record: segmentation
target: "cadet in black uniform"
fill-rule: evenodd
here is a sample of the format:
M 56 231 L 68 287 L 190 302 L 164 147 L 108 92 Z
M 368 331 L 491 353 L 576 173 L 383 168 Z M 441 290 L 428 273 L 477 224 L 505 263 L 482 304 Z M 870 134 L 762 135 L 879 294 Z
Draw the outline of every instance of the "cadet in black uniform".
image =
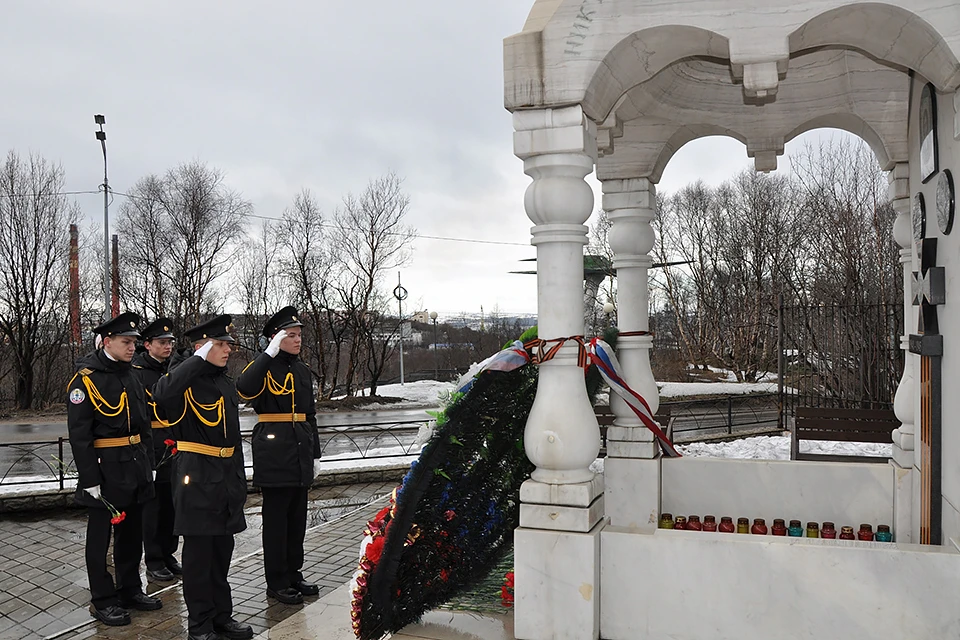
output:
M 173 463 L 170 452 L 172 448 L 164 443 L 173 439 L 172 430 L 168 427 L 161 411 L 157 411 L 152 396 L 153 386 L 166 372 L 175 341 L 172 331 L 172 321 L 168 318 L 158 318 L 144 328 L 141 333 L 145 351 L 135 355 L 132 361 L 133 368 L 145 389 L 151 423 L 155 469 L 155 498 L 144 505 L 143 516 L 143 541 L 147 579 L 158 581 L 171 581 L 183 573 L 181 566 L 174 555 L 178 547 L 178 537 L 173 533 L 174 515 L 171 488 L 171 470 Z
M 70 443 L 79 478 L 75 499 L 80 504 L 89 507 L 85 557 L 91 596 L 92 616 L 110 626 L 128 625 L 131 621 L 127 608 L 153 610 L 162 608 L 161 600 L 144 595 L 139 573 L 142 545 L 141 505 L 153 497 L 151 433 L 144 390 L 132 372 L 130 361 L 134 354 L 140 317 L 132 313 L 123 313 L 93 330 L 102 338 L 102 348 L 77 360 L 78 371 L 68 386 L 67 418 Z M 106 558 L 110 541 L 113 524 L 116 583 L 108 571 Z M 125 515 L 117 522 L 107 504 Z
M 216 640 L 218 635 L 234 640 L 245 640 L 253 636 L 252 628 L 233 620 L 231 592 L 227 577 L 234 544 L 234 535 L 246 529 L 243 509 L 246 497 L 246 481 L 242 454 L 237 392 L 233 381 L 226 373 L 226 366 L 233 342 L 231 316 L 223 315 L 185 331 L 185 335 L 195 349 L 194 354 L 172 367 L 154 386 L 153 397 L 172 427 L 178 451 L 172 477 L 174 510 L 174 533 L 183 536 L 183 595 L 188 611 L 189 639 L 194 640 Z
M 262 508 L 264 563 L 268 596 L 287 604 L 300 604 L 305 596 L 317 595 L 319 590 L 316 585 L 305 582 L 301 573 L 304 557 L 303 545 L 306 526 L 307 493 L 318 470 L 320 449 L 315 413 L 315 402 L 310 370 L 298 357 L 301 347 L 301 325 L 295 307 L 284 307 L 266 323 L 262 333 L 271 340 L 265 351 L 246 367 L 237 380 L 237 389 L 243 399 L 248 400 L 258 414 L 258 423 L 254 428 L 252 442 L 254 474 L 253 483 L 261 489 L 263 499 Z

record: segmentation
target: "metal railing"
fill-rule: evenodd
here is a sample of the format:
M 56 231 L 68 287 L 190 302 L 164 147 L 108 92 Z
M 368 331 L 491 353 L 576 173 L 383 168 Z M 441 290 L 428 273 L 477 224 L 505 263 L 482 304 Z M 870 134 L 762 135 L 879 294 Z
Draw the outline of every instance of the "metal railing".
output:
M 735 395 L 715 398 L 661 402 L 661 407 L 670 409 L 670 424 L 674 442 L 687 442 L 708 437 L 763 432 L 771 433 L 780 431 L 778 424 L 779 412 L 779 396 L 775 393 Z
M 675 442 L 687 442 L 716 436 L 776 432 L 778 424 L 778 394 L 753 394 L 703 399 L 662 402 L 661 406 L 670 409 L 670 425 Z M 319 428 L 323 460 L 336 465 L 372 460 L 418 456 L 420 446 L 416 442 L 420 427 L 429 423 L 430 419 L 413 419 L 377 424 L 362 422 Z M 65 490 L 69 481 L 76 478 L 76 469 L 67 437 L 60 437 L 55 440 L 12 443 L 0 443 L 0 493 L 7 487 L 51 485 L 50 490 Z M 250 442 L 252 431 L 242 431 L 245 468 L 252 469 Z
M 334 463 L 343 463 L 392 458 L 402 458 L 420 454 L 415 440 L 421 426 L 429 423 L 430 419 L 392 421 L 384 424 L 358 423 L 319 428 L 322 459 Z M 76 479 L 76 469 L 67 437 L 59 437 L 55 440 L 9 443 L 0 443 L 0 495 L 6 487 L 21 487 L 29 485 L 56 485 L 47 488 L 54 490 L 65 490 L 68 481 Z M 250 446 L 252 431 L 242 431 L 245 469 L 252 469 L 253 464 Z

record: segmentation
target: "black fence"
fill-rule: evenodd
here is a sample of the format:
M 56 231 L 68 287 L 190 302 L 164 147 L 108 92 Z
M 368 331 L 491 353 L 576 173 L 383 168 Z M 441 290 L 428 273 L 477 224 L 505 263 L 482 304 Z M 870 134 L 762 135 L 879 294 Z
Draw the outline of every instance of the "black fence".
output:
M 779 430 L 779 396 L 775 393 L 734 395 L 722 397 L 691 400 L 661 402 L 659 406 L 670 411 L 669 425 L 673 441 L 679 443 L 730 436 L 739 436 L 775 433 Z
M 892 409 L 893 399 L 904 367 L 904 354 L 899 345 L 904 325 L 903 304 L 796 306 L 780 304 L 779 331 L 780 354 L 778 370 L 781 392 L 783 421 L 793 416 L 797 406 L 874 409 Z
M 361 461 L 373 461 L 414 456 L 419 454 L 419 447 L 416 443 L 420 428 L 430 423 L 430 418 L 392 421 L 382 424 L 360 423 L 319 428 L 323 459 L 329 469 L 342 465 L 363 466 Z M 55 440 L 8 443 L 0 443 L 0 494 L 6 489 L 29 486 L 37 489 L 57 491 L 71 486 L 76 477 L 76 469 L 68 439 L 61 436 Z M 252 457 L 250 449 L 251 431 L 242 431 L 245 467 L 252 470 Z

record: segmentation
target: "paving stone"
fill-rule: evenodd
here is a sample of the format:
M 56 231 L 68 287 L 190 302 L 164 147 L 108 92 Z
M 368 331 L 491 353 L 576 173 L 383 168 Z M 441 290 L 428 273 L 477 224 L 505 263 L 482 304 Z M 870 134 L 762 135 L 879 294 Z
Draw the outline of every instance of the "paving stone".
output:
M 57 638 L 126 640 L 139 637 L 155 640 L 169 640 L 186 636 L 186 611 L 179 583 L 146 584 L 150 593 L 170 587 L 158 595 L 164 603 L 163 609 L 153 612 L 133 612 L 131 626 L 110 628 L 93 621 L 88 612 L 89 600 L 83 554 L 87 514 L 83 510 L 64 509 L 36 514 L 16 514 L 0 522 L 0 537 L 5 543 L 0 550 L 0 626 L 0 639 L 7 640 L 44 637 L 81 625 L 68 633 L 61 633 Z M 334 486 L 318 487 L 310 492 L 309 528 L 305 540 L 304 578 L 319 585 L 323 595 L 342 585 L 353 572 L 364 525 L 385 503 L 366 504 L 389 493 L 398 483 L 378 481 L 352 487 Z M 263 572 L 259 513 L 260 495 L 250 494 L 245 510 L 250 525 L 246 531 L 236 536 L 235 560 L 230 573 L 236 619 L 251 625 L 257 635 L 302 610 L 302 606 L 286 606 L 266 598 Z

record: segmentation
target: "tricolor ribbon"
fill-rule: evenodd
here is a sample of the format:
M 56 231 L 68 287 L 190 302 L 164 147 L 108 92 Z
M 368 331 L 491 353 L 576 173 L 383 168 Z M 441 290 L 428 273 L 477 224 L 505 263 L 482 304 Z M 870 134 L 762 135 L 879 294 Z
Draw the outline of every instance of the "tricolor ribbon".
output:
M 616 356 L 608 344 L 599 338 L 592 338 L 589 344 L 589 354 L 592 364 L 596 365 L 602 376 L 609 386 L 611 390 L 621 397 L 643 423 L 656 437 L 665 455 L 672 457 L 682 457 L 656 421 L 651 410 L 645 399 L 630 387 L 620 374 L 621 368 Z

